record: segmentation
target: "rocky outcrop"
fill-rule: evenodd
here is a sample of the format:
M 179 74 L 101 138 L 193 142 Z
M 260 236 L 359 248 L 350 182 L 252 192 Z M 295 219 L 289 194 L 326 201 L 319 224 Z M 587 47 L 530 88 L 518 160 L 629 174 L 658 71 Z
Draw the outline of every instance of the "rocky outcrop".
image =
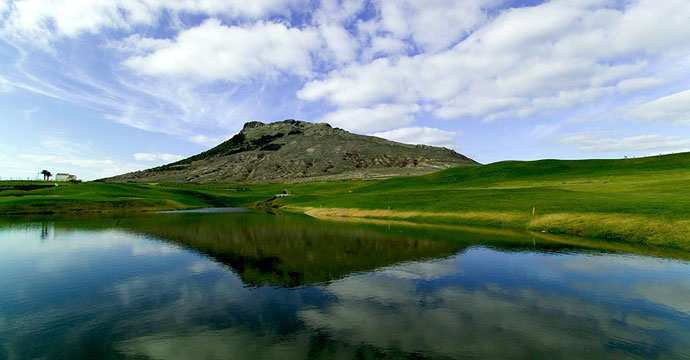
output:
M 402 144 L 371 136 L 356 135 L 324 123 L 316 124 L 294 120 L 287 120 L 268 124 L 254 121 L 246 123 L 240 132 L 225 142 L 205 152 L 171 164 L 147 170 L 127 174 L 104 180 L 115 182 L 184 182 L 211 183 L 250 182 L 258 183 L 348 179 L 367 179 L 409 175 L 420 175 L 455 166 L 476 164 L 476 162 L 450 149 L 423 145 Z

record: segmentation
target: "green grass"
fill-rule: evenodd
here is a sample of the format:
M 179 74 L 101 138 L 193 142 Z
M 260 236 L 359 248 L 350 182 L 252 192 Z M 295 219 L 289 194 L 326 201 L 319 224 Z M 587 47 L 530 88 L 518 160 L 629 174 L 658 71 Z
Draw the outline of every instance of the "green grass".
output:
M 149 211 L 211 207 L 243 207 L 250 206 L 275 194 L 281 192 L 281 187 L 274 185 L 255 185 L 250 188 L 242 185 L 171 185 L 119 184 L 94 182 L 82 183 L 60 183 L 58 187 L 53 186 L 29 191 L 18 189 L 38 182 L 0 182 L 0 214 L 24 214 L 47 213 L 132 211 Z
M 289 209 L 321 217 L 362 218 L 448 225 L 472 225 L 535 230 L 597 238 L 613 241 L 653 245 L 690 250 L 690 153 L 634 159 L 569 161 L 547 160 L 526 162 L 510 161 L 481 166 L 463 166 L 420 177 L 407 177 L 376 181 L 352 181 L 320 182 L 284 185 L 150 185 L 95 183 L 69 184 L 49 188 L 16 190 L 7 182 L 0 182 L 0 214 L 53 212 L 142 211 L 218 206 L 252 206 L 288 188 L 294 196 L 278 199 L 275 203 Z
M 671 218 L 686 218 L 690 211 L 690 153 L 676 155 L 624 160 L 595 160 L 573 161 L 546 160 L 530 162 L 503 162 L 482 166 L 467 166 L 454 168 L 425 176 L 392 179 L 373 182 L 344 182 L 337 185 L 316 183 L 291 186 L 295 196 L 282 202 L 297 205 L 371 209 L 385 209 L 438 212 L 455 211 L 517 211 L 530 214 L 534 206 L 539 214 L 562 212 L 598 212 L 663 216 Z
M 624 160 L 592 160 L 572 161 L 546 160 L 526 162 L 510 161 L 481 166 L 458 167 L 421 177 L 397 178 L 373 182 L 344 182 L 336 184 L 303 184 L 291 186 L 293 197 L 279 200 L 280 204 L 303 210 L 307 208 L 375 210 L 392 210 L 386 213 L 337 211 L 336 215 L 435 223 L 519 228 L 600 238 L 608 240 L 643 243 L 690 249 L 690 153 Z M 532 216 L 532 208 L 536 209 L 536 215 Z

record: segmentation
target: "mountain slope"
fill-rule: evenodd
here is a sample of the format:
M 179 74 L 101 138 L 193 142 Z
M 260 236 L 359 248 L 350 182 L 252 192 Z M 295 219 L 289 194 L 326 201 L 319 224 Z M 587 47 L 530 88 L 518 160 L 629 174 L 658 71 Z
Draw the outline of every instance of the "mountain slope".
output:
M 408 175 L 420 175 L 461 165 L 475 165 L 475 161 L 448 149 L 423 145 L 402 144 L 371 136 L 356 135 L 323 123 L 317 124 L 293 120 L 287 120 L 268 124 L 257 122 L 246 123 L 241 132 L 214 148 L 178 162 L 152 169 L 122 175 L 104 180 L 114 182 L 184 182 L 209 183 L 253 182 L 257 183 L 278 182 L 298 182 L 318 180 L 355 179 L 369 179 Z

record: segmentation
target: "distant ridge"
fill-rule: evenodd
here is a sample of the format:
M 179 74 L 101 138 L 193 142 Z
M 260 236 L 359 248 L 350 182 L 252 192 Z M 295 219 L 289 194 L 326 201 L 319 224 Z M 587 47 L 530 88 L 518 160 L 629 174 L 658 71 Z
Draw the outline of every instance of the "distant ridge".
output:
M 147 170 L 130 173 L 102 180 L 112 182 L 226 183 L 241 182 L 264 183 L 275 182 L 282 183 L 321 180 L 360 179 L 371 179 L 410 175 L 421 175 L 461 165 L 476 165 L 475 161 L 450 149 L 423 145 L 412 145 L 399 143 L 372 136 L 356 135 L 324 123 L 316 124 L 293 119 L 267 124 L 256 122 L 247 122 L 241 131 L 230 139 L 207 151 L 171 164 Z

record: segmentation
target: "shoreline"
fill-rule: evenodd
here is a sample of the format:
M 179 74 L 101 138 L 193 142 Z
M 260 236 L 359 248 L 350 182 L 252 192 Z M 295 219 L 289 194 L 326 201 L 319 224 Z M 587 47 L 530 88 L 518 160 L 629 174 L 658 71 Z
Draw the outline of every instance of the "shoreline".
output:
M 491 229 L 523 230 L 541 234 L 561 235 L 592 239 L 603 242 L 620 243 L 686 251 L 690 251 L 690 220 L 670 220 L 637 215 L 602 213 L 560 213 L 540 215 L 525 215 L 514 212 L 446 212 L 398 211 L 378 209 L 334 208 L 321 208 L 286 206 L 280 208 L 286 211 L 301 213 L 315 218 L 339 221 L 386 221 L 419 225 L 468 227 L 481 227 Z
M 527 232 L 539 237 L 551 237 L 576 238 L 578 242 L 591 241 L 600 245 L 643 247 L 651 250 L 670 251 L 678 250 L 690 253 L 690 220 L 669 220 L 637 215 L 601 213 L 560 213 L 540 215 L 521 214 L 517 212 L 506 211 L 444 212 L 416 211 L 400 211 L 381 209 L 335 208 L 316 208 L 274 204 L 271 208 L 295 214 L 301 214 L 322 220 L 387 225 L 442 228 L 461 231 L 478 230 L 493 232 Z M 115 209 L 62 209 L 68 211 L 0 213 L 0 217 L 76 215 L 81 214 L 151 214 L 171 212 L 206 212 L 219 207 L 193 207 L 183 206 L 166 208 Z M 266 209 L 260 206 L 224 207 L 230 209 Z

